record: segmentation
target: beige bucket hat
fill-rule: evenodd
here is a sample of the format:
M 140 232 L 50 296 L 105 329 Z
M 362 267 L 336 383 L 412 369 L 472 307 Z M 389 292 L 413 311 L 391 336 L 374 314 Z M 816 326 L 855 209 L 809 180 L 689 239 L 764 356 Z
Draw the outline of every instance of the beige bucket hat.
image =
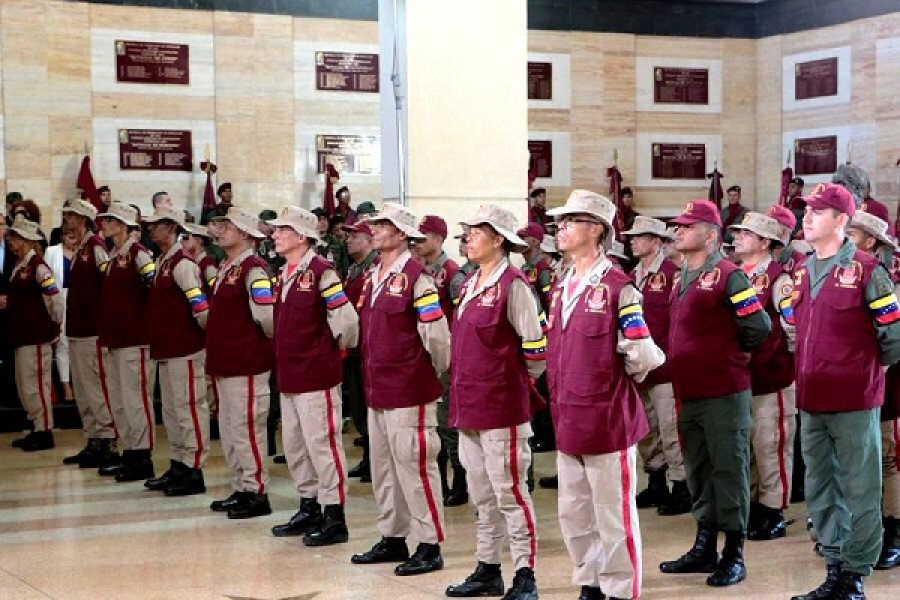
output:
M 26 240 L 35 241 L 39 241 L 43 239 L 37 223 L 23 218 L 17 218 L 9 228 L 9 231 L 14 233 Z
M 183 212 L 165 207 L 158 207 L 153 214 L 143 218 L 145 223 L 154 223 L 166 220 L 176 223 L 180 228 L 184 229 L 185 225 Z
M 876 238 L 880 242 L 897 250 L 897 244 L 888 233 L 888 223 L 876 216 L 858 209 L 847 226 L 860 229 Z
M 418 240 L 424 240 L 426 236 L 418 231 L 418 220 L 413 212 L 408 208 L 393 202 L 384 202 L 381 212 L 368 218 L 367 221 L 369 224 L 376 223 L 380 221 L 388 221 L 405 234 L 411 239 Z
M 264 239 L 266 236 L 258 230 L 259 224 L 259 218 L 256 216 L 236 206 L 232 205 L 224 216 L 219 216 L 213 217 L 210 221 L 218 222 L 225 221 L 229 221 L 238 229 L 256 239 Z
M 783 226 L 776 220 L 761 213 L 755 212 L 746 212 L 740 223 L 729 226 L 729 230 L 742 230 L 751 232 L 765 239 L 768 239 L 779 243 L 783 243 Z
M 645 216 L 636 216 L 630 230 L 622 232 L 622 236 L 633 236 L 649 234 L 668 240 L 674 239 L 673 235 L 667 228 L 666 223 L 661 220 Z
M 184 228 L 191 235 L 203 237 L 208 239 L 212 239 L 212 236 L 206 226 L 195 224 L 185 223 Z
M 80 215 L 85 217 L 92 221 L 96 220 L 97 214 L 97 209 L 90 202 L 80 199 L 71 199 L 62 209 L 63 214 L 68 213 Z
M 540 249 L 545 252 L 550 253 L 554 253 L 558 252 L 555 237 L 549 234 L 545 234 L 540 245 Z
M 319 236 L 317 227 L 318 219 L 316 215 L 309 211 L 299 207 L 289 206 L 283 208 L 278 218 L 267 221 L 272 227 L 291 227 L 297 234 L 319 241 Z
M 623 243 L 616 240 L 611 241 L 611 246 L 609 250 L 607 250 L 606 254 L 613 256 L 622 260 L 629 260 L 625 252 L 625 248 Z
M 129 227 L 138 227 L 138 213 L 136 209 L 122 202 L 117 201 L 113 201 L 108 208 L 107 212 L 98 214 L 96 218 L 113 218 L 122 222 Z
M 528 244 L 516 233 L 519 227 L 518 220 L 512 212 L 499 206 L 492 204 L 485 204 L 480 206 L 474 218 L 460 222 L 460 225 L 467 227 L 473 227 L 486 224 L 491 226 L 496 232 L 508 241 L 515 246 L 515 251 L 522 251 L 528 248 Z
M 559 207 L 546 211 L 549 216 L 557 217 L 572 214 L 588 214 L 594 216 L 604 222 L 612 234 L 614 226 L 616 207 L 608 198 L 589 190 L 577 189 L 571 192 L 564 206 Z

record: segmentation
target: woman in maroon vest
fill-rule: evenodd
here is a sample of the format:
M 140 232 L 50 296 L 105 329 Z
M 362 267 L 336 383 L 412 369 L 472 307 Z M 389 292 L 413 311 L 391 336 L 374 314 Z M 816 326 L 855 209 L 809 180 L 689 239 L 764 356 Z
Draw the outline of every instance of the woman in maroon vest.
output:
M 10 277 L 7 308 L 9 317 L 8 336 L 10 344 L 15 350 L 15 366 L 17 386 L 22 403 L 33 426 L 33 430 L 28 436 L 14 444 L 27 452 L 54 448 L 53 429 L 53 411 L 51 403 L 51 385 L 52 344 L 59 336 L 64 308 L 60 292 L 51 270 L 43 260 L 40 248 L 41 235 L 37 224 L 21 217 L 14 221 L 7 234 L 8 248 L 15 255 L 17 260 Z
M 449 587 L 445 593 L 451 597 L 469 597 L 504 594 L 500 563 L 503 537 L 509 537 L 510 550 L 516 571 L 512 586 L 504 597 L 517 600 L 537 599 L 537 591 L 534 573 L 537 548 L 536 524 L 533 505 L 527 486 L 527 473 L 531 458 L 528 440 L 532 433 L 530 423 L 533 382 L 545 369 L 546 340 L 542 329 L 538 305 L 527 277 L 509 264 L 509 251 L 520 251 L 528 245 L 516 234 L 517 222 L 511 211 L 490 204 L 481 206 L 475 218 L 461 224 L 467 228 L 468 256 L 480 268 L 463 284 L 453 330 L 451 393 L 449 427 L 459 431 L 459 456 L 466 473 L 469 492 L 477 511 L 477 569 L 463 582 Z
M 564 540 L 574 563 L 573 583 L 582 586 L 580 600 L 599 600 L 607 597 L 638 598 L 641 593 L 641 537 L 635 500 L 637 443 L 649 431 L 636 383 L 664 362 L 664 354 L 653 341 L 642 315 L 641 296 L 630 279 L 609 261 L 601 248 L 611 239 L 616 208 L 608 199 L 587 190 L 574 190 L 564 206 L 548 212 L 557 219 L 559 249 L 572 259 L 572 266 L 552 290 L 548 340 L 548 373 L 558 453 L 559 518 Z

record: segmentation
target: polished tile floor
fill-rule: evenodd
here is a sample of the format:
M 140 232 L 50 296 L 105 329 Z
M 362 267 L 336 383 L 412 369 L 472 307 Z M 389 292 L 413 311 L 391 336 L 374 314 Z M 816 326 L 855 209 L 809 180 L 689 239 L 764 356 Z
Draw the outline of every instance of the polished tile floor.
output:
M 467 576 L 475 563 L 472 505 L 447 510 L 448 541 L 444 546 L 445 570 L 411 579 L 394 577 L 391 564 L 364 568 L 348 562 L 351 553 L 368 548 L 378 537 L 374 525 L 375 508 L 370 487 L 352 480 L 347 509 L 351 543 L 322 549 L 307 549 L 298 538 L 273 538 L 268 529 L 292 515 L 296 502 L 285 466 L 271 466 L 273 516 L 235 522 L 207 510 L 210 500 L 229 495 L 229 477 L 217 442 L 207 470 L 207 495 L 170 499 L 144 489 L 140 483 L 119 484 L 96 476 L 94 471 L 62 466 L 62 457 L 79 449 L 82 441 L 77 431 L 57 432 L 57 449 L 28 455 L 9 447 L 14 435 L 0 435 L 0 600 L 78 600 L 297 599 L 336 600 L 376 599 L 407 600 L 443 597 L 444 587 Z M 692 541 L 693 525 L 690 516 L 660 518 L 652 511 L 641 511 L 644 546 L 644 599 L 732 598 L 783 599 L 819 584 L 825 567 L 815 555 L 802 523 L 803 505 L 792 507 L 788 515 L 797 519 L 785 540 L 747 544 L 748 581 L 725 591 L 706 587 L 701 576 L 662 576 L 655 565 L 684 551 Z M 575 599 L 579 592 L 570 583 L 570 563 L 557 526 L 555 492 L 541 489 L 535 492 L 540 548 L 537 576 L 542 600 Z M 867 579 L 868 597 L 875 600 L 900 599 L 900 569 Z M 553 454 L 537 455 L 537 476 L 552 473 Z M 164 449 L 155 456 L 159 468 L 168 463 Z M 345 438 L 352 465 L 360 456 Z M 512 579 L 511 565 L 505 563 L 506 580 Z M 160 448 L 165 448 L 164 430 L 160 429 Z

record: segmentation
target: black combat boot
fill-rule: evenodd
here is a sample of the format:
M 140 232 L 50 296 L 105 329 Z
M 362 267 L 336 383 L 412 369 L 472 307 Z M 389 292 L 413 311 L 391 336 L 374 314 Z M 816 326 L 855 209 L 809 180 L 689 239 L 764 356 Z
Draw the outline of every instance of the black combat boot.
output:
M 707 584 L 714 587 L 722 587 L 734 585 L 743 581 L 746 577 L 746 569 L 743 554 L 745 536 L 744 532 L 725 532 L 725 543 L 721 558 L 714 571 L 707 579 Z
M 352 564 L 375 564 L 389 562 L 400 562 L 409 559 L 409 553 L 405 538 L 399 537 L 383 537 L 369 550 L 365 552 L 354 554 L 351 559 Z
M 324 517 L 322 523 L 317 527 L 308 532 L 303 541 L 305 546 L 314 547 L 333 545 L 348 542 L 349 536 L 343 505 L 328 505 L 324 507 Z
M 667 501 L 657 507 L 657 513 L 662 516 L 672 516 L 685 514 L 691 511 L 693 501 L 687 485 L 685 481 L 674 481 Z
M 185 466 L 183 466 L 179 477 L 164 488 L 164 494 L 168 497 L 174 497 L 201 494 L 206 492 L 204 477 L 201 469 L 195 469 Z
M 658 507 L 668 502 L 669 498 L 669 492 L 666 474 L 667 470 L 666 466 L 648 473 L 648 487 L 636 495 L 636 501 L 637 508 L 641 509 L 654 507 Z
M 702 573 L 713 573 L 716 568 L 718 556 L 716 547 L 717 539 L 717 532 L 713 528 L 702 525 L 698 525 L 695 541 L 691 549 L 685 554 L 673 561 L 662 562 L 659 567 L 661 572 L 669 574 Z
M 463 582 L 449 586 L 444 594 L 449 597 L 479 597 L 502 596 L 505 588 L 502 576 L 500 564 L 490 564 L 479 561 L 474 571 Z
M 538 594 L 534 572 L 531 568 L 525 567 L 517 569 L 511 586 L 503 597 L 503 600 L 538 600 Z
M 900 565 L 900 520 L 894 517 L 887 517 L 883 519 L 884 535 L 882 549 L 875 567 L 878 570 L 888 570 Z
M 306 533 L 320 526 L 323 520 L 322 509 L 316 498 L 302 498 L 300 504 L 299 510 L 295 513 L 287 523 L 274 526 L 271 530 L 272 534 L 277 537 L 299 536 Z
M 793 596 L 790 600 L 828 600 L 833 598 L 833 594 L 840 580 L 841 572 L 841 568 L 840 563 L 829 563 L 826 567 L 826 579 L 819 587 L 805 594 Z
M 466 472 L 463 467 L 459 466 L 453 468 L 453 481 L 449 495 L 444 497 L 444 507 L 454 507 L 463 505 L 467 503 L 469 498 L 468 493 L 466 477 Z
M 420 543 L 411 557 L 403 562 L 394 569 L 395 575 L 402 576 L 407 576 L 418 575 L 440 570 L 444 567 L 439 544 L 424 543 Z

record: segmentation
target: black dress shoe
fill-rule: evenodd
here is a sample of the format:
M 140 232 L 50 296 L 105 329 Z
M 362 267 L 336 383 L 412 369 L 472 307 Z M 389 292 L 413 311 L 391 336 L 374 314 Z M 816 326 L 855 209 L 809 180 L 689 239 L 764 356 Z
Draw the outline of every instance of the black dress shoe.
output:
M 453 482 L 448 495 L 444 499 L 443 503 L 445 507 L 454 507 L 463 505 L 468 503 L 469 498 L 466 477 L 465 469 L 461 467 L 454 467 Z
M 715 530 L 699 525 L 694 544 L 690 550 L 676 560 L 663 562 L 659 567 L 661 572 L 668 574 L 707 573 L 713 573 L 716 568 L 718 556 L 716 547 L 717 539 L 717 534 Z
M 363 553 L 354 554 L 351 559 L 352 564 L 374 564 L 390 562 L 398 562 L 403 561 L 409 558 L 409 554 L 405 539 L 401 537 L 383 537 L 369 550 Z
M 838 582 L 830 598 L 834 600 L 865 600 L 866 598 L 864 591 L 863 576 L 859 574 L 847 571 L 842 571 Z
M 201 469 L 194 469 L 184 466 L 179 477 L 164 488 L 164 495 L 168 497 L 176 497 L 201 494 L 206 492 L 204 477 Z
M 665 501 L 657 507 L 657 513 L 662 516 L 672 516 L 690 513 L 693 504 L 691 495 L 685 481 L 675 481 L 666 501 Z
M 363 460 L 348 471 L 348 478 L 360 478 L 369 477 L 369 481 L 371 481 L 370 465 L 367 460 Z
M 599 587 L 586 586 L 582 586 L 580 596 L 579 594 L 578 600 L 606 600 L 606 596 Z
M 244 492 L 234 491 L 228 498 L 213 501 L 210 505 L 210 510 L 217 512 L 227 512 L 241 501 L 240 498 L 246 493 Z
M 287 523 L 272 527 L 271 531 L 274 536 L 279 537 L 297 536 L 302 535 L 321 525 L 323 518 L 322 513 L 322 509 L 316 498 L 302 498 L 300 504 L 300 508 L 290 519 Z
M 83 449 L 74 455 L 66 456 L 62 461 L 64 465 L 79 465 L 88 453 L 92 451 L 92 445 L 95 441 L 94 439 L 90 439 Z
M 98 474 L 102 476 L 114 476 L 125 468 L 128 457 L 128 452 L 126 449 L 121 456 L 118 456 L 102 465 L 98 469 Z
M 474 571 L 463 582 L 449 586 L 444 593 L 449 597 L 479 597 L 502 596 L 505 588 L 502 576 L 500 564 L 490 564 L 479 561 Z
M 900 519 L 892 517 L 887 517 L 883 519 L 884 534 L 882 549 L 877 562 L 874 568 L 877 570 L 888 570 L 900 565 Z
M 669 501 L 670 494 L 667 481 L 667 469 L 665 466 L 657 470 L 648 472 L 648 487 L 636 495 L 636 505 L 638 509 L 642 509 L 661 506 Z
M 124 467 L 116 473 L 114 477 L 117 482 L 130 482 L 153 478 L 155 475 L 154 467 L 151 458 L 151 450 L 141 449 L 143 450 L 134 450 L 132 454 L 132 460 L 126 463 Z
M 420 543 L 412 556 L 397 566 L 394 570 L 395 575 L 402 576 L 410 576 L 423 574 L 443 569 L 443 562 L 439 544 L 434 544 Z
M 161 491 L 176 481 L 180 474 L 182 465 L 181 463 L 174 460 L 170 460 L 170 468 L 159 477 L 146 480 L 144 485 L 147 489 Z
M 755 525 L 755 528 L 748 531 L 748 539 L 755 541 L 767 541 L 785 537 L 786 535 L 786 523 L 782 511 L 761 505 L 758 507 L 758 519 Z
M 536 585 L 535 576 L 533 570 L 527 567 L 523 567 L 517 570 L 513 580 L 512 585 L 503 597 L 503 600 L 538 600 L 538 593 Z
M 13 440 L 11 447 L 21 449 L 28 442 L 35 432 L 33 431 L 20 438 Z
M 746 569 L 743 556 L 744 532 L 725 532 L 725 543 L 721 557 L 714 571 L 707 579 L 707 585 L 715 587 L 722 587 L 734 585 L 745 580 L 746 576 Z
M 805 594 L 793 596 L 790 600 L 827 600 L 831 598 L 840 579 L 841 571 L 840 563 L 826 565 L 827 572 L 825 581 L 817 588 Z
M 21 449 L 26 452 L 33 452 L 51 449 L 55 447 L 55 443 L 52 431 L 37 431 L 32 433 L 30 440 L 26 441 L 22 446 Z
M 546 489 L 558 489 L 558 475 L 539 478 L 538 484 L 541 488 Z
M 304 545 L 311 547 L 317 547 L 333 545 L 347 542 L 349 538 L 349 534 L 346 523 L 343 505 L 328 505 L 324 507 L 324 516 L 321 524 L 317 527 L 307 533 L 303 540 Z
M 228 510 L 227 517 L 230 519 L 247 519 L 271 514 L 272 510 L 268 498 L 267 494 L 260 494 L 247 492 L 240 502 L 235 506 Z

